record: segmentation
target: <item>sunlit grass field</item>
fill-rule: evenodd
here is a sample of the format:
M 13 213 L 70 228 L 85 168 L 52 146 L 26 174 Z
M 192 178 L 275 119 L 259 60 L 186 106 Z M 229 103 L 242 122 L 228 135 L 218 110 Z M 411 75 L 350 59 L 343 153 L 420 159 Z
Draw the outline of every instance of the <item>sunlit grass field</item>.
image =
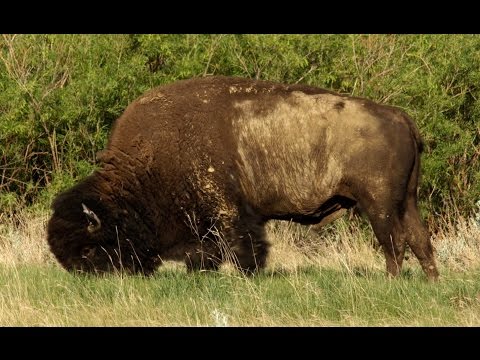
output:
M 116 274 L 105 276 L 73 275 L 63 270 L 49 253 L 44 234 L 47 214 L 35 216 L 24 214 L 14 221 L 4 218 L 0 226 L 0 326 L 466 326 L 480 326 L 480 229 L 475 222 L 462 220 L 455 224 L 446 224 L 445 229 L 432 237 L 442 279 L 436 283 L 428 283 L 415 257 L 409 253 L 401 276 L 393 281 L 385 276 L 384 258 L 368 226 L 342 219 L 332 225 L 319 229 L 283 222 L 272 222 L 268 228 L 268 236 L 273 245 L 267 268 L 253 277 L 245 277 L 228 264 L 222 267 L 221 271 L 187 274 L 183 264 L 168 262 L 151 277 L 131 276 Z

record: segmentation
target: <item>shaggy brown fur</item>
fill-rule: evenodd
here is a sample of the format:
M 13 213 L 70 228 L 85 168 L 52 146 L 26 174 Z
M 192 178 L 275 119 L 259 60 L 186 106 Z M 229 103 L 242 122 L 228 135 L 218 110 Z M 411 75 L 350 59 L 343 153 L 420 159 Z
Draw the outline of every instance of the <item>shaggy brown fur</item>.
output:
M 271 219 L 291 220 L 307 224 L 326 223 L 335 219 L 349 208 L 358 205 L 367 215 L 386 256 L 387 272 L 396 276 L 401 268 L 406 244 L 411 247 L 429 278 L 438 278 L 430 240 L 417 210 L 417 187 L 420 165 L 421 140 L 417 129 L 407 115 L 398 109 L 304 85 L 289 85 L 231 77 L 208 77 L 181 81 L 153 89 L 133 102 L 116 122 L 107 147 L 100 157 L 101 169 L 56 198 L 52 206 L 54 212 L 48 224 L 48 243 L 59 261 L 67 270 L 108 271 L 116 269 L 149 274 L 165 259 L 184 260 L 189 269 L 216 269 L 225 260 L 233 260 L 240 269 L 248 273 L 265 266 L 269 246 L 265 237 L 264 224 Z

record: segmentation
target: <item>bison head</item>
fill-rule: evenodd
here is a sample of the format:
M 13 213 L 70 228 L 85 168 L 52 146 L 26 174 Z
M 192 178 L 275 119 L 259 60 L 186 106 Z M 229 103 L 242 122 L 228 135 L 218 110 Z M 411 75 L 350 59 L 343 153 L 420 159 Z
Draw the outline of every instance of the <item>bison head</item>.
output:
M 148 241 L 143 237 L 148 236 L 148 231 L 142 228 L 138 214 L 132 218 L 129 213 L 110 197 L 94 192 L 83 182 L 73 188 L 59 195 L 52 205 L 53 213 L 48 223 L 47 230 L 47 239 L 50 249 L 62 266 L 69 271 L 76 271 L 97 273 L 123 271 L 130 273 L 138 273 L 151 274 L 159 264 L 160 260 L 153 250 L 148 248 Z

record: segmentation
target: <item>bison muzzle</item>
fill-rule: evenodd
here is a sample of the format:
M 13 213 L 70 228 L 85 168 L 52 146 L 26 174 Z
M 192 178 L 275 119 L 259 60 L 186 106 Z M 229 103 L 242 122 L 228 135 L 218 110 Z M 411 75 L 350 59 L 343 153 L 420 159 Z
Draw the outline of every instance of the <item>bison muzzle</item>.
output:
M 428 233 L 420 218 L 417 206 L 417 192 L 422 144 L 417 128 L 409 117 L 399 109 L 305 85 L 290 85 L 232 77 L 215 76 L 181 81 L 153 89 L 131 103 L 115 124 L 106 149 L 98 157 L 101 167 L 91 175 L 57 197 L 52 205 L 53 213 L 47 229 L 50 248 L 60 263 L 68 270 L 100 272 L 117 270 L 150 274 L 165 260 L 184 260 L 188 270 L 217 269 L 222 262 L 231 259 L 240 270 L 250 273 L 265 266 L 269 246 L 265 233 L 265 223 L 270 219 L 290 220 L 305 224 L 321 224 L 334 220 L 349 208 L 358 205 L 366 215 L 385 254 L 387 271 L 394 276 L 400 272 L 407 243 L 416 256 L 429 279 L 436 279 L 438 274 Z

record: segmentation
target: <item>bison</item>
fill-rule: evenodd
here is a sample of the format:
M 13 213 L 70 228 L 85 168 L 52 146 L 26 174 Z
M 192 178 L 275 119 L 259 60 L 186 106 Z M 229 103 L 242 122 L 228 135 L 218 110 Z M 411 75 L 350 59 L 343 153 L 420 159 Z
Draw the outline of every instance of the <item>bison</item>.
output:
M 53 213 L 48 223 L 47 236 L 51 251 L 67 270 L 94 272 L 121 271 L 150 274 L 165 260 L 184 260 L 188 270 L 216 270 L 223 261 L 233 259 L 237 267 L 247 274 L 265 266 L 269 248 L 264 225 L 271 219 L 289 220 L 303 224 L 323 224 L 335 219 L 356 204 L 364 211 L 385 254 L 387 272 L 394 277 L 400 272 L 407 243 L 416 256 L 429 279 L 436 279 L 438 274 L 428 233 L 420 218 L 417 206 L 417 191 L 422 143 L 418 130 L 410 118 L 400 109 L 306 85 L 291 85 L 234 77 L 213 76 L 180 81 L 153 89 L 134 101 L 116 121 L 106 149 L 98 155 L 100 168 L 75 186 L 57 196 L 52 205 Z

